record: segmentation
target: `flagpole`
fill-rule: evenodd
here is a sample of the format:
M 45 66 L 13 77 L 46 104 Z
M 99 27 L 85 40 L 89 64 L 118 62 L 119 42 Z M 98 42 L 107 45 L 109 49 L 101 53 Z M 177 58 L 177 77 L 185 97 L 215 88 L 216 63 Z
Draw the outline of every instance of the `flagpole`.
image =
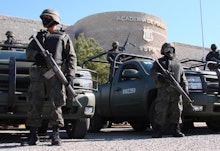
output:
M 205 53 L 204 40 L 203 27 L 203 23 L 202 10 L 202 5 L 201 0 L 200 1 L 200 15 L 201 25 L 202 39 L 203 53 L 203 61 L 205 61 Z

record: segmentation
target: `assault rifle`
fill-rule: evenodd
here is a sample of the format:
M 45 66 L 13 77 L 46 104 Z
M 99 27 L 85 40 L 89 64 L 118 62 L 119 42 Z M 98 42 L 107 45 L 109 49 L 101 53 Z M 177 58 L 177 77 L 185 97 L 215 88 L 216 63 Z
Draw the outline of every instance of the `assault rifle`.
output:
M 192 107 L 193 111 L 195 110 L 195 109 L 192 103 L 195 101 L 191 100 L 187 93 L 184 91 L 180 85 L 169 71 L 164 69 L 162 65 L 160 64 L 158 60 L 155 60 L 155 61 L 158 65 L 162 71 L 164 76 L 165 76 L 165 78 L 167 81 L 168 82 L 175 88 L 176 88 L 177 91 L 181 94 L 182 94 L 183 97 L 186 98 L 188 104 Z
M 35 40 L 41 51 L 41 53 L 49 65 L 51 69 L 44 74 L 44 75 L 47 79 L 51 78 L 55 74 L 57 77 L 66 88 L 71 97 L 73 97 L 75 101 L 78 105 L 80 107 L 82 107 L 81 103 L 80 103 L 76 97 L 77 95 L 73 88 L 72 87 L 69 83 L 61 70 L 56 63 L 52 56 L 49 52 L 49 51 L 44 49 L 36 37 L 37 36 L 33 36 L 34 41 Z
M 123 52 L 124 50 L 125 52 L 125 48 L 128 42 L 129 37 L 130 35 L 130 31 L 125 42 L 123 46 L 118 49 Z

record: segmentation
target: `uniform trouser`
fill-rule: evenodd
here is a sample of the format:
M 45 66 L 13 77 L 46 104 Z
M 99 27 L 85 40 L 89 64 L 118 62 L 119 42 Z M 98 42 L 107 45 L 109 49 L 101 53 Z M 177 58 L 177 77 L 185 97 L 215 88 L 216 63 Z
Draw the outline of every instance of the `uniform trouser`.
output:
M 168 86 L 165 86 L 158 88 L 158 92 L 155 104 L 155 122 L 159 125 L 163 125 L 167 122 L 168 116 L 171 123 L 175 124 L 179 124 L 182 123 L 182 119 L 181 118 L 183 107 L 182 101 L 182 97 L 173 87 L 166 85 Z
M 61 108 L 65 102 L 65 93 L 64 88 L 62 84 L 55 75 L 51 78 L 46 80 L 43 76 L 43 74 L 49 69 L 45 68 L 34 67 L 30 69 L 30 83 L 28 100 L 30 104 L 31 107 L 29 112 L 28 113 L 27 121 L 26 122 L 27 126 L 29 126 L 40 127 L 42 122 L 43 110 L 44 104 L 47 99 L 50 107 L 50 112 L 48 113 L 50 118 L 48 123 L 52 126 L 56 125 L 60 127 L 64 127 L 64 121 L 62 115 L 62 110 Z

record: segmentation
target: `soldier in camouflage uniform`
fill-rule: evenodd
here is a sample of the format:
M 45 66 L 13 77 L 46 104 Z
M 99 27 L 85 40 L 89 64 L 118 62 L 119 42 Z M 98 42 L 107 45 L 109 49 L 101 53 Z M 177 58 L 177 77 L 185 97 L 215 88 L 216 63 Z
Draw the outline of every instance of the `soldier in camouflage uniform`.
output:
M 112 49 L 108 50 L 107 59 L 108 63 L 109 61 L 110 66 L 109 77 L 109 81 L 111 81 L 113 77 L 113 73 L 114 63 L 115 57 L 120 53 L 119 48 L 119 42 L 118 41 L 114 41 L 112 44 Z
M 217 48 L 216 44 L 212 44 L 211 47 L 211 51 L 207 54 L 206 59 L 206 61 L 213 61 L 217 63 L 209 63 L 208 68 L 211 70 L 215 70 L 219 68 L 220 59 L 220 55 L 218 51 L 217 52 Z
M 7 45 L 12 45 L 17 43 L 17 42 L 15 38 L 15 34 L 11 31 L 7 31 L 5 34 L 7 38 L 8 39 L 4 41 L 4 44 Z M 10 50 L 14 51 L 14 49 L 12 47 L 4 46 L 3 45 L 2 50 Z
M 31 105 L 31 109 L 28 115 L 26 123 L 27 126 L 30 127 L 30 134 L 27 142 L 23 142 L 22 145 L 36 145 L 39 139 L 37 133 L 38 129 L 41 125 L 42 119 L 42 111 L 44 102 L 47 98 L 51 105 L 51 119 L 48 124 L 51 125 L 53 131 L 51 145 L 61 145 L 61 141 L 59 135 L 59 128 L 64 126 L 64 120 L 62 116 L 62 112 L 61 107 L 64 105 L 66 97 L 64 87 L 55 75 L 49 79 L 44 78 L 44 73 L 48 71 L 48 67 L 47 63 L 42 55 L 39 47 L 33 38 L 28 47 L 26 53 L 28 60 L 34 61 L 34 63 L 30 70 L 30 77 L 29 98 L 28 98 Z M 44 48 L 49 51 L 52 55 L 58 66 L 60 67 L 70 84 L 73 85 L 73 80 L 75 76 L 76 65 L 77 61 L 75 51 L 70 38 L 65 32 L 61 30 L 57 30 L 57 25 L 60 24 L 60 18 L 58 12 L 54 10 L 50 9 L 45 9 L 40 16 L 42 21 L 43 25 L 48 30 L 43 30 L 37 33 L 36 37 Z
M 160 68 L 156 62 L 154 62 L 151 72 L 152 77 L 155 79 L 157 86 L 157 97 L 155 101 L 155 121 L 156 125 L 154 131 L 155 132 L 152 137 L 155 138 L 161 138 L 162 136 L 162 131 L 163 127 L 166 123 L 167 118 L 168 114 L 172 125 L 172 135 L 175 137 L 183 137 L 184 135 L 180 130 L 179 126 L 182 122 L 181 116 L 183 108 L 182 100 L 182 96 L 181 95 L 174 87 L 169 84 L 163 74 L 163 73 Z M 175 58 L 175 49 L 173 45 L 169 43 L 163 43 L 161 50 L 161 54 L 164 56 L 160 58 L 159 57 L 158 61 L 162 66 L 165 70 L 167 70 L 172 73 L 177 82 L 179 82 L 183 89 L 184 90 L 188 93 L 188 85 L 183 69 L 181 65 Z

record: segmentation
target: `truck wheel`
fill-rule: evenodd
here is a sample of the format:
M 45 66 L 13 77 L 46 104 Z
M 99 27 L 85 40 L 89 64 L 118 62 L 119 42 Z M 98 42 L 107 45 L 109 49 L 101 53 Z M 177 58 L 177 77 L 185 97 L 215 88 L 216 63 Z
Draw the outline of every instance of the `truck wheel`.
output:
M 85 137 L 87 133 L 87 130 L 89 122 L 88 123 L 89 119 L 85 118 L 86 119 L 79 119 L 66 122 L 65 123 L 65 127 L 68 137 L 72 139 L 72 138 L 77 139 L 81 139 Z
M 215 118 L 213 118 L 209 119 L 206 123 L 207 127 L 211 130 L 215 132 L 219 132 L 220 130 L 220 119 L 219 118 L 213 119 Z
M 104 121 L 99 115 L 95 113 L 94 115 L 90 120 L 90 124 L 88 132 L 93 133 L 98 133 L 103 127 L 105 123 Z

